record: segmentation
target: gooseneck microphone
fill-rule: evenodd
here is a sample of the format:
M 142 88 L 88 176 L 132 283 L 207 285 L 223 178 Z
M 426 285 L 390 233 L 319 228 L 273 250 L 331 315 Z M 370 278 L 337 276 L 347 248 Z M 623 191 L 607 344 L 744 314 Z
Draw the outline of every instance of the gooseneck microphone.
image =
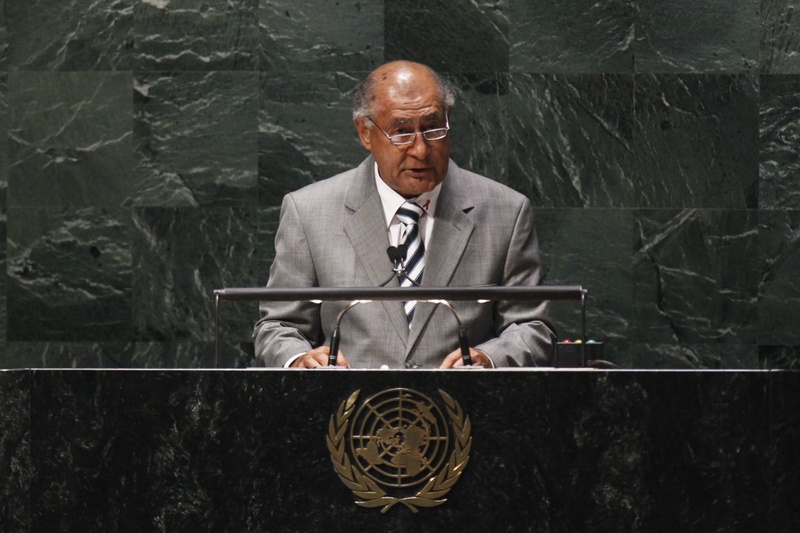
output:
M 438 305 L 442 305 L 450 309 L 458 324 L 458 330 L 459 344 L 461 352 L 463 364 L 470 367 L 473 363 L 469 348 L 469 344 L 466 331 L 466 328 L 460 316 L 452 306 L 448 300 L 429 300 L 427 301 Z
M 383 287 L 396 276 L 400 282 L 404 278 L 409 280 L 415 287 L 420 285 L 408 276 L 405 270 L 405 260 L 408 247 L 404 244 L 387 247 L 387 253 L 393 264 L 393 271 L 391 276 L 379 286 Z M 465 327 L 459 315 L 447 300 L 425 300 L 428 302 L 447 307 L 453 314 L 458 324 L 458 335 L 463 364 L 470 367 L 473 363 L 469 349 L 469 344 Z M 346 312 L 356 305 L 369 302 L 367 300 L 355 300 L 343 309 L 338 316 L 331 336 L 328 366 L 336 366 L 340 341 L 340 323 Z
M 341 320 L 346 312 L 356 305 L 368 302 L 368 300 L 354 300 L 340 312 L 337 318 L 336 323 L 331 336 L 329 357 L 328 360 L 328 366 L 337 366 L 338 353 L 340 341 L 340 336 L 339 332 Z

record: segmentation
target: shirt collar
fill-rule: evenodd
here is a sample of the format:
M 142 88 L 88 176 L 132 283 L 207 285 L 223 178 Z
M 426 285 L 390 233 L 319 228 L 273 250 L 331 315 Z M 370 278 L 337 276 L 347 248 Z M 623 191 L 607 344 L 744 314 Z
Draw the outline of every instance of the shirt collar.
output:
M 401 206 L 407 201 L 414 201 L 422 207 L 428 216 L 434 218 L 442 183 L 438 184 L 432 191 L 422 194 L 415 198 L 410 199 L 406 199 L 392 189 L 381 179 L 377 163 L 374 163 L 374 170 L 375 181 L 383 206 L 387 227 L 391 224 L 397 210 Z

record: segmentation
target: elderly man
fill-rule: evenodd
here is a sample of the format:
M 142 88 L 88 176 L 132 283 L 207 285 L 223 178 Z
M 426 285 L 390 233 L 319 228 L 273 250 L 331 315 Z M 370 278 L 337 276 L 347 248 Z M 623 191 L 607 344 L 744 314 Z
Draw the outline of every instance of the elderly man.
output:
M 531 204 L 522 195 L 494 181 L 462 169 L 450 160 L 449 118 L 455 100 L 451 89 L 435 72 L 421 64 L 397 60 L 375 69 L 357 90 L 353 115 L 360 142 L 372 154 L 358 167 L 285 196 L 276 241 L 276 256 L 269 275 L 269 287 L 374 287 L 384 282 L 393 270 L 387 247 L 405 245 L 407 278 L 401 285 L 419 284 L 424 287 L 507 285 L 539 285 L 541 272 Z M 402 367 L 449 368 L 463 364 L 458 344 L 457 323 L 449 310 L 427 302 L 382 301 L 355 306 L 344 316 L 338 365 L 355 368 Z M 486 367 L 533 366 L 548 364 L 554 332 L 547 318 L 546 303 L 495 302 L 491 303 L 452 302 L 467 327 L 472 363 Z M 262 319 L 256 323 L 254 334 L 257 361 L 264 365 L 312 368 L 327 365 L 329 348 L 325 344 L 339 313 L 348 302 L 275 302 L 261 304 Z

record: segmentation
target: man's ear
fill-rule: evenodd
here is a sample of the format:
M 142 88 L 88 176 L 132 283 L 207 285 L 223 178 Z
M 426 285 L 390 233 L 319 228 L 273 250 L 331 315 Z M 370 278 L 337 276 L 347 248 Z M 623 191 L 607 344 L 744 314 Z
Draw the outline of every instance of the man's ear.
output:
M 371 144 L 370 129 L 367 125 L 365 119 L 354 119 L 354 123 L 356 127 L 361 144 L 365 147 L 365 149 L 371 152 Z

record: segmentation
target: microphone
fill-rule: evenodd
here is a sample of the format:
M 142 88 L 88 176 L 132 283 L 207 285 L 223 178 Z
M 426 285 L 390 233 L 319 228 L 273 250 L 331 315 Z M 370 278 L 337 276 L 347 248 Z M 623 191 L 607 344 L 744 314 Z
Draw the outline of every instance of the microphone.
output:
M 404 263 L 407 251 L 407 247 L 405 244 L 401 244 L 397 246 L 391 246 L 387 248 L 387 253 L 394 266 L 393 271 L 396 273 L 405 271 Z
M 459 346 L 461 353 L 463 363 L 465 367 L 471 367 L 473 363 L 469 348 L 469 343 L 466 331 L 466 328 L 460 316 L 450 303 L 448 300 L 427 300 L 428 302 L 442 305 L 450 310 L 458 324 L 458 332 Z
M 393 278 L 397 277 L 401 280 L 405 275 L 405 268 L 404 263 L 407 251 L 407 247 L 404 243 L 397 246 L 389 246 L 386 251 L 393 264 L 392 275 L 385 281 L 378 286 L 382 287 L 388 284 Z
M 407 244 L 401 244 L 397 246 L 391 246 L 387 248 L 387 254 L 394 265 L 393 270 L 393 275 L 379 286 L 385 286 L 395 275 L 401 283 L 403 279 L 407 279 L 413 286 L 419 286 L 418 283 L 407 275 L 404 263 L 406 258 L 407 250 Z
M 453 314 L 459 326 L 458 330 L 459 344 L 462 356 L 462 360 L 465 366 L 472 366 L 472 361 L 467 336 L 466 329 L 459 315 L 448 301 L 438 300 L 433 303 L 445 305 Z M 391 246 L 387 248 L 387 253 L 394 265 L 393 272 L 400 279 L 404 278 L 409 279 L 413 285 L 419 286 L 415 281 L 408 277 L 405 271 L 404 263 L 407 252 L 407 246 L 405 243 L 397 246 Z M 382 286 L 386 284 L 393 277 L 390 277 Z M 334 332 L 338 334 L 338 326 Z M 338 335 L 337 336 L 337 346 L 338 348 Z
M 404 260 L 405 258 L 406 246 L 403 244 L 396 246 L 389 246 L 386 251 L 391 261 L 396 264 Z
M 469 343 L 465 326 L 459 315 L 449 302 L 445 300 L 427 300 L 428 302 L 444 306 L 450 310 L 458 324 L 458 330 L 459 346 L 464 366 L 469 368 L 473 363 L 469 349 Z M 379 286 L 384 286 L 396 276 L 401 279 L 406 278 L 415 286 L 420 286 L 406 274 L 404 263 L 407 252 L 407 244 L 401 244 L 397 246 L 389 246 L 386 251 L 394 266 L 392 275 Z M 336 366 L 340 341 L 340 325 L 343 317 L 355 305 L 368 302 L 367 300 L 355 300 L 343 309 L 338 316 L 331 336 L 328 366 Z
M 469 349 L 469 342 L 467 337 L 466 328 L 460 316 L 448 300 L 430 299 L 425 301 L 431 303 L 444 306 L 452 313 L 458 325 L 458 332 L 459 346 L 461 353 L 463 363 L 465 367 L 470 367 L 473 363 Z M 338 351 L 340 343 L 340 325 L 345 314 L 356 305 L 370 302 L 370 300 L 354 300 L 347 305 L 338 315 L 336 321 L 331 337 L 328 364 L 330 366 L 336 366 L 338 357 Z
M 369 303 L 369 300 L 354 300 L 340 312 L 337 318 L 334 329 L 331 336 L 330 347 L 328 362 L 328 367 L 334 367 L 337 365 L 339 344 L 340 344 L 340 336 L 339 332 L 342 319 L 347 312 L 353 307 L 361 303 Z

